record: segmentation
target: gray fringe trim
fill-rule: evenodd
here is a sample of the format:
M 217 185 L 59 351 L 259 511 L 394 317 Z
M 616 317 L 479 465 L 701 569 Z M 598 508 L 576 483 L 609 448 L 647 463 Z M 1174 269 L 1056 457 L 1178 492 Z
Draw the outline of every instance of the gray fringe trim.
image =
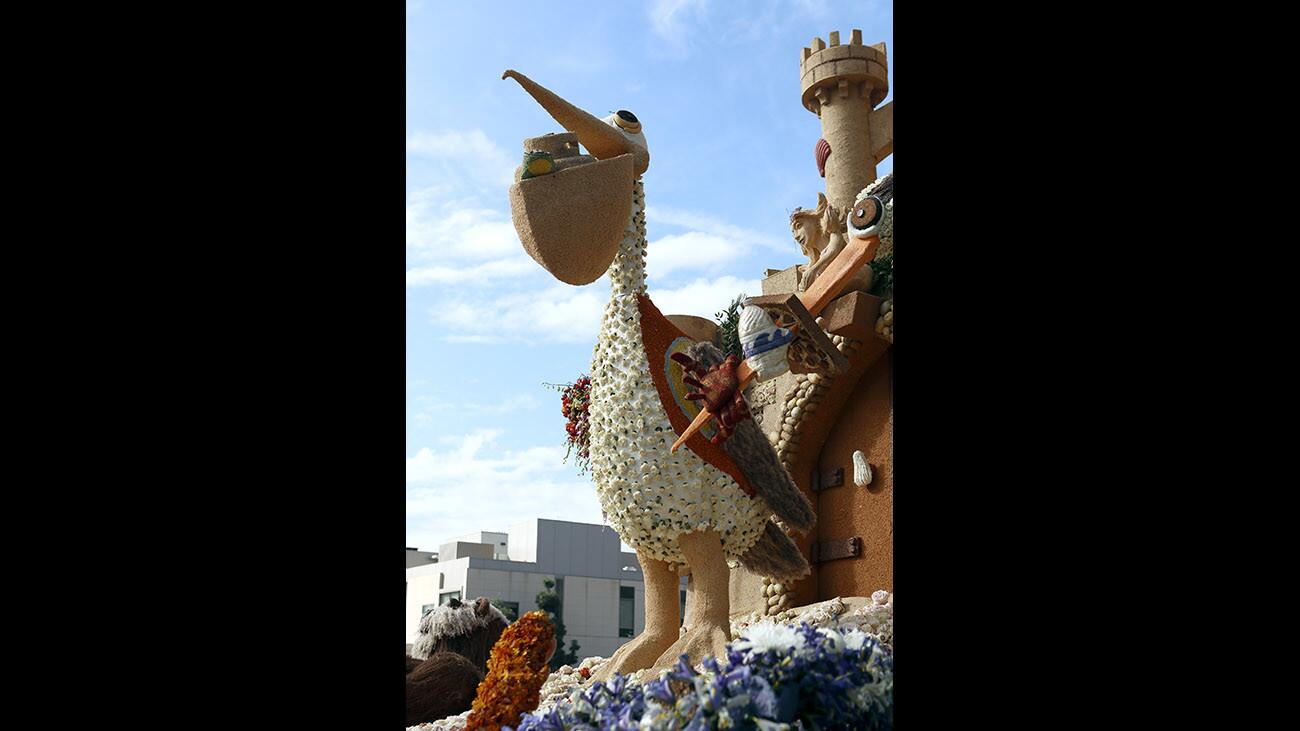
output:
M 427 659 L 436 645 L 441 639 L 466 635 L 486 627 L 494 619 L 504 626 L 510 622 L 501 611 L 494 606 L 488 605 L 488 613 L 480 618 L 475 612 L 475 604 L 469 603 L 454 609 L 447 604 L 435 608 L 421 618 L 419 626 L 419 633 L 412 647 L 411 657 L 422 660 Z
M 779 582 L 792 582 L 808 575 L 811 571 L 810 566 L 790 537 L 774 522 L 768 521 L 763 532 L 756 543 L 738 559 L 750 571 L 758 575 L 771 577 Z
M 792 529 L 807 532 L 815 524 L 816 516 L 812 505 L 795 484 L 781 463 L 774 448 L 752 417 L 737 425 L 731 437 L 722 444 L 724 450 L 744 473 L 757 494 L 763 498 L 776 516 Z M 701 341 L 687 349 L 687 355 L 706 367 L 722 362 L 726 356 L 713 344 Z

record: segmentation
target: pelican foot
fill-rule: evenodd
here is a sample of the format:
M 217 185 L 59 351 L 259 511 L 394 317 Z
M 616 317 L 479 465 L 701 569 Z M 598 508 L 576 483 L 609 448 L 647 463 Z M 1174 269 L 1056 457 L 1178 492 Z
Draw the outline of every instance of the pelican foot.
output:
M 730 640 L 729 627 L 711 623 L 703 623 L 686 630 L 683 635 L 658 657 L 651 669 L 650 675 L 657 675 L 662 671 L 674 667 L 682 654 L 688 655 L 688 661 L 693 667 L 706 656 L 712 655 L 725 661 L 727 644 Z
M 640 636 L 636 637 L 619 648 L 610 659 L 592 676 L 592 680 L 608 681 L 616 673 L 629 675 L 652 664 L 674 640 L 672 635 L 657 636 L 644 631 Z

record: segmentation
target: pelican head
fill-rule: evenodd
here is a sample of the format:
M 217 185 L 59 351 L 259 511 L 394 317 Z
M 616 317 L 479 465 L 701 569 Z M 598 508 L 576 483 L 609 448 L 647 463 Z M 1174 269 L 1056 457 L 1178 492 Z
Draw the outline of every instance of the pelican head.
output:
M 589 151 L 590 158 L 564 160 L 556 160 L 557 165 L 536 165 L 512 185 L 509 192 L 514 225 L 526 252 L 560 281 L 577 285 L 590 284 L 608 269 L 629 224 L 634 183 L 649 167 L 649 152 L 641 121 L 631 111 L 619 110 L 601 119 L 577 107 L 518 72 L 507 69 L 501 78 L 512 78 Z

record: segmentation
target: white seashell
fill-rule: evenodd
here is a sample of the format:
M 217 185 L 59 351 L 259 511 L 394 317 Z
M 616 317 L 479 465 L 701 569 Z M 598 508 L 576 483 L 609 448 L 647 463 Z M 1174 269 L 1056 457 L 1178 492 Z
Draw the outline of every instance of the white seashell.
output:
M 864 487 L 870 484 L 873 478 L 872 470 L 863 453 L 859 450 L 853 453 L 854 479 L 855 484 L 860 487 Z

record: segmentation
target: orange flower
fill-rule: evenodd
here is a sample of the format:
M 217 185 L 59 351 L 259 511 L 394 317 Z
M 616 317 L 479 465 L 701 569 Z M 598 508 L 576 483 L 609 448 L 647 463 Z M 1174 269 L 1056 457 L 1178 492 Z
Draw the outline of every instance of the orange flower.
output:
M 549 674 L 549 661 L 556 648 L 555 631 L 545 612 L 532 610 L 506 629 L 492 649 L 488 662 L 488 673 L 480 684 L 466 726 L 466 731 L 481 729 L 497 731 L 504 725 L 517 726 L 521 714 L 535 710 L 540 703 L 540 690 Z

